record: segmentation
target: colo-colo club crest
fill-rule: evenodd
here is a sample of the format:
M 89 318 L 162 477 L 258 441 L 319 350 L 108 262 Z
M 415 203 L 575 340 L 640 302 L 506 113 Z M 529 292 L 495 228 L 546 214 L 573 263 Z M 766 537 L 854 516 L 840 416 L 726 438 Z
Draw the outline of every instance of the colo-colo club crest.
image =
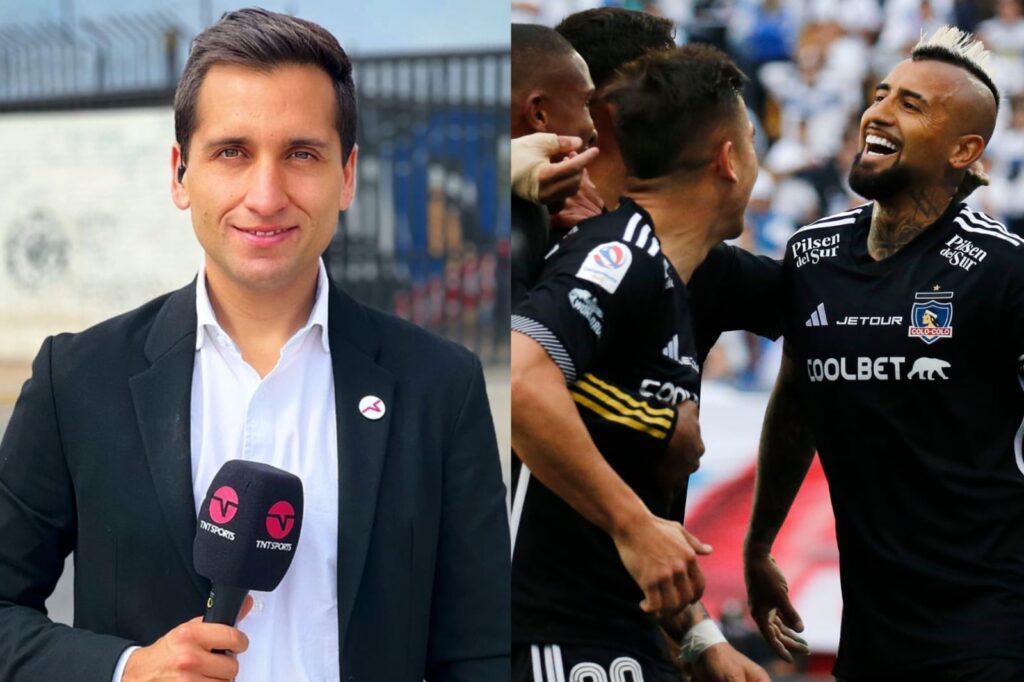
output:
M 908 332 L 908 336 L 919 338 L 927 344 L 931 344 L 940 339 L 952 337 L 953 333 L 952 321 L 953 305 L 951 301 L 953 297 L 953 292 L 935 292 L 915 293 L 915 302 L 912 307 L 910 327 Z

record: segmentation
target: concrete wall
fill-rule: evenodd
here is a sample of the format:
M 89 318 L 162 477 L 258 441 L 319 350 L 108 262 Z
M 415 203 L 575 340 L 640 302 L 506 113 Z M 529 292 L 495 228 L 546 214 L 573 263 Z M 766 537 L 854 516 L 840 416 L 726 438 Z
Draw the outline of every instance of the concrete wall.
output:
M 187 212 L 178 211 L 170 199 L 170 151 L 174 140 L 172 111 L 169 107 L 100 111 L 0 115 L 0 363 L 27 363 L 33 358 L 45 336 L 62 331 L 78 331 L 189 282 L 197 270 L 202 253 L 195 239 Z

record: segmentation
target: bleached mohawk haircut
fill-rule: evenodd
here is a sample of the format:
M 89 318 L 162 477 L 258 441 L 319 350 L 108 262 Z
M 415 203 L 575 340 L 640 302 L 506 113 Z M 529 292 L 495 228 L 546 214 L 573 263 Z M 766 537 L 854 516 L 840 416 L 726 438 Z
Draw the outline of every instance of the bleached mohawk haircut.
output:
M 975 38 L 972 34 L 953 26 L 943 25 L 927 37 L 923 35 L 910 54 L 913 61 L 930 60 L 943 61 L 960 67 L 968 71 L 985 85 L 993 95 L 998 109 L 1000 96 L 994 81 L 994 71 L 990 52 L 981 41 Z

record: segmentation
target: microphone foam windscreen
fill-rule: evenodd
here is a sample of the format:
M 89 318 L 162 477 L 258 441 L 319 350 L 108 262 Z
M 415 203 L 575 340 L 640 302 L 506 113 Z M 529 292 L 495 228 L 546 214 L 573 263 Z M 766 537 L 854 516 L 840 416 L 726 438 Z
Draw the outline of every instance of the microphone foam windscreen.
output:
M 214 477 L 199 512 L 194 547 L 194 564 L 197 572 L 216 583 L 252 590 L 270 591 L 276 588 L 286 573 L 294 556 L 301 529 L 303 513 L 303 495 L 302 482 L 297 476 L 266 464 L 237 460 L 228 460 Z

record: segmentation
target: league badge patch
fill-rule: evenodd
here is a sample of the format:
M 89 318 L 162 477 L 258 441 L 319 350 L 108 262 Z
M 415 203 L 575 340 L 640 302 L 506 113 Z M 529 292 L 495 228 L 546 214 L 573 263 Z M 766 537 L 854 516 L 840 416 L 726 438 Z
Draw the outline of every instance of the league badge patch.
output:
M 628 246 L 620 242 L 607 242 L 596 247 L 591 250 L 575 275 L 581 279 L 595 283 L 610 293 L 614 294 L 629 268 L 632 261 L 632 254 Z
M 915 294 L 915 302 L 912 307 L 908 336 L 919 338 L 924 342 L 929 345 L 942 338 L 950 338 L 953 334 L 952 320 L 953 306 L 951 301 L 953 297 L 953 292 L 923 292 Z

